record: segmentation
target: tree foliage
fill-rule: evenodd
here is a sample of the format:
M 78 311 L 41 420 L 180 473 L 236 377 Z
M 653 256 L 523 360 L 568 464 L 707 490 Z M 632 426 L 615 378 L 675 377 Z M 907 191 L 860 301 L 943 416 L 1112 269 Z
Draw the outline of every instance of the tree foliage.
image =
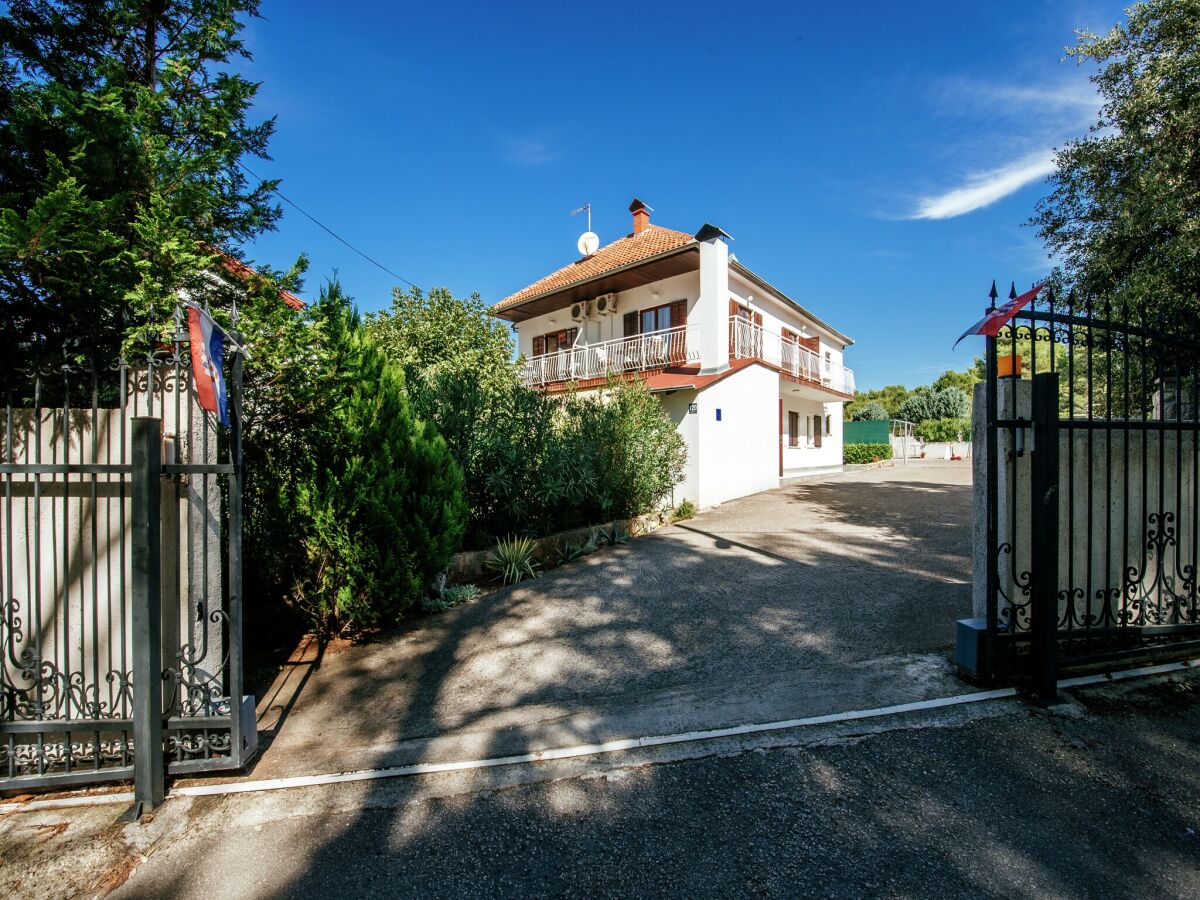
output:
M 413 417 L 400 373 L 366 334 L 336 282 L 323 289 L 317 303 L 303 315 L 280 316 L 275 337 L 293 351 L 283 354 L 282 368 L 272 377 L 263 369 L 247 382 L 248 559 L 256 561 L 252 575 L 267 590 L 284 584 L 288 598 L 318 631 L 327 634 L 393 622 L 425 593 L 461 542 L 467 520 L 461 470 L 433 426 Z
M 854 406 L 849 413 L 849 419 L 852 421 L 864 421 L 887 420 L 890 418 L 888 411 L 880 401 L 871 400 Z
M 1103 103 L 1098 119 L 1086 137 L 1069 143 L 1058 153 L 1052 193 L 1039 203 L 1033 222 L 1049 248 L 1063 261 L 1056 276 L 1099 304 L 1118 303 L 1125 311 L 1184 325 L 1200 311 L 1200 4 L 1193 0 L 1147 0 L 1128 8 L 1127 22 L 1102 35 L 1083 32 L 1066 53 L 1081 63 L 1090 61 L 1100 67 L 1092 77 Z
M 956 387 L 937 388 L 931 387 L 920 387 L 913 391 L 897 410 L 897 418 L 917 423 L 932 419 L 961 419 L 969 415 L 970 405 L 964 392 Z
M 407 382 L 415 387 L 430 387 L 444 376 L 469 374 L 490 386 L 515 380 L 514 348 L 509 329 L 503 322 L 491 316 L 477 293 L 466 299 L 455 298 L 446 288 L 434 288 L 428 294 L 414 287 L 408 290 L 394 288 L 391 308 L 368 317 L 367 327 L 371 335 L 392 361 L 401 367 Z
M 245 18 L 258 15 L 258 0 L 15 0 L 0 21 L 0 222 L 0 328 L 11 368 L 23 370 L 67 357 L 109 361 L 123 343 L 127 353 L 168 332 L 180 288 L 201 299 L 222 293 L 224 285 L 206 275 L 217 261 L 216 247 L 232 250 L 274 224 L 280 210 L 269 199 L 274 182 L 251 184 L 238 163 L 246 156 L 265 157 L 274 122 L 250 122 L 249 113 L 258 85 L 231 71 L 234 64 L 249 57 L 240 35 Z

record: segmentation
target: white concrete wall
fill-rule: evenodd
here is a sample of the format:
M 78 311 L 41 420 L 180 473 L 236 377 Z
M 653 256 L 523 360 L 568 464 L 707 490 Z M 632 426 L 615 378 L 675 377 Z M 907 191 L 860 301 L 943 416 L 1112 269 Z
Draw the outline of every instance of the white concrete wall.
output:
M 702 323 L 701 336 L 701 366 L 703 372 L 716 372 L 726 369 L 729 361 L 728 316 L 729 284 L 728 246 L 719 237 L 699 244 L 700 258 L 700 270 L 699 275 L 700 297 L 696 311 L 696 321 Z
M 784 470 L 816 467 L 839 466 L 843 463 L 843 404 L 839 402 L 826 403 L 788 393 L 788 383 L 783 381 L 784 399 L 783 443 L 784 449 Z M 814 441 L 807 436 L 806 419 L 816 415 L 821 415 L 823 426 L 827 416 L 830 432 L 822 434 L 822 446 L 817 448 Z M 792 410 L 799 414 L 799 446 L 794 448 L 790 446 L 788 431 L 789 427 L 789 415 Z
M 805 336 L 817 336 L 820 344 L 819 352 L 823 360 L 825 352 L 829 352 L 832 364 L 843 365 L 845 346 L 829 333 L 798 312 L 792 305 L 773 293 L 753 284 L 735 273 L 730 273 L 729 288 L 731 298 L 761 314 L 765 330 L 781 335 L 784 327 Z M 725 313 L 729 314 L 727 303 Z
M 659 306 L 683 299 L 688 301 L 688 323 L 700 322 L 696 309 L 700 293 L 700 278 L 698 272 L 690 272 L 618 293 L 617 313 L 602 317 L 594 316 L 585 323 L 576 323 L 571 319 L 569 307 L 529 319 L 518 324 L 517 339 L 518 352 L 526 356 L 532 356 L 533 337 L 572 327 L 580 328 L 579 344 L 592 344 L 623 338 L 623 319 L 625 314 Z
M 699 506 L 706 507 L 738 497 L 777 487 L 779 483 L 778 389 L 779 375 L 763 366 L 753 365 L 726 377 L 700 393 L 698 398 L 699 478 Z M 721 409 L 721 421 L 716 420 L 717 409 Z
M 676 506 L 685 499 L 689 499 L 695 504 L 699 505 L 700 489 L 700 456 L 699 441 L 700 417 L 696 391 L 688 390 L 659 395 L 667 416 L 675 423 L 677 430 L 684 440 L 688 455 L 684 481 L 674 488 L 671 498 L 671 505 Z M 696 404 L 696 412 L 690 412 L 691 404 Z

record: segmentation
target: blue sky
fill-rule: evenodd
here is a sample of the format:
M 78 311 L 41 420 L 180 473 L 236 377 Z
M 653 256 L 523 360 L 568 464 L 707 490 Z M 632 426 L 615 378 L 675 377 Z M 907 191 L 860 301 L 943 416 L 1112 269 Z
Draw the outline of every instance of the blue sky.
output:
M 969 340 L 951 353 L 951 342 L 980 315 L 991 279 L 1026 287 L 1049 267 L 1034 230 L 1022 225 L 1043 193 L 1051 148 L 1085 132 L 1098 106 L 1086 69 L 1062 58 L 1076 28 L 1106 30 L 1124 17 L 1120 2 L 887 2 L 832 4 L 589 3 L 419 4 L 266 0 L 246 36 L 255 58 L 246 73 L 263 82 L 256 110 L 279 118 L 270 160 L 250 163 L 261 176 L 283 178 L 281 192 L 389 268 L 422 287 L 443 286 L 493 302 L 573 259 L 582 221 L 567 214 L 587 201 L 594 205 L 593 226 L 605 244 L 630 230 L 628 203 L 636 195 L 654 208 L 653 222 L 689 232 L 710 221 L 732 234 L 738 259 L 856 340 L 847 357 L 861 388 L 926 383 L 948 368 L 965 368 L 979 349 Z M 283 267 L 302 249 L 312 258 L 306 297 L 334 270 L 363 311 L 386 307 L 395 281 L 286 206 L 280 227 L 247 249 L 253 260 Z

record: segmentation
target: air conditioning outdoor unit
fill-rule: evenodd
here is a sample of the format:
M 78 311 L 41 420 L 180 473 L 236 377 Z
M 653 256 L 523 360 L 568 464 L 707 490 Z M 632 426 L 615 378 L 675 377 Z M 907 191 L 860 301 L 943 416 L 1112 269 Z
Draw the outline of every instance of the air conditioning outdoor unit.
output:
M 592 304 L 588 301 L 580 301 L 573 304 L 570 310 L 570 314 L 573 321 L 584 321 L 590 317 L 592 310 L 591 308 Z
M 617 309 L 617 293 L 607 293 L 597 297 L 594 302 L 594 307 L 597 314 L 601 316 L 605 316 L 615 313 Z

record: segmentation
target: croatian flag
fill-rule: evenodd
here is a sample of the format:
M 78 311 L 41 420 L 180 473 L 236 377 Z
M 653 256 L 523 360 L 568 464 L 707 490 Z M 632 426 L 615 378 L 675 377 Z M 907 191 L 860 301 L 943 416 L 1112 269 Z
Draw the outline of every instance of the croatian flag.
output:
M 1019 311 L 1036 297 L 1044 285 L 1038 285 L 1029 291 L 1015 298 L 1011 299 L 985 315 L 983 319 L 973 325 L 956 340 L 954 347 L 965 337 L 971 335 L 981 335 L 995 337 L 999 332 Z
M 207 312 L 196 306 L 188 305 L 188 318 L 192 366 L 199 405 L 205 410 L 215 414 L 222 425 L 228 428 L 227 393 L 223 373 L 223 332 Z

